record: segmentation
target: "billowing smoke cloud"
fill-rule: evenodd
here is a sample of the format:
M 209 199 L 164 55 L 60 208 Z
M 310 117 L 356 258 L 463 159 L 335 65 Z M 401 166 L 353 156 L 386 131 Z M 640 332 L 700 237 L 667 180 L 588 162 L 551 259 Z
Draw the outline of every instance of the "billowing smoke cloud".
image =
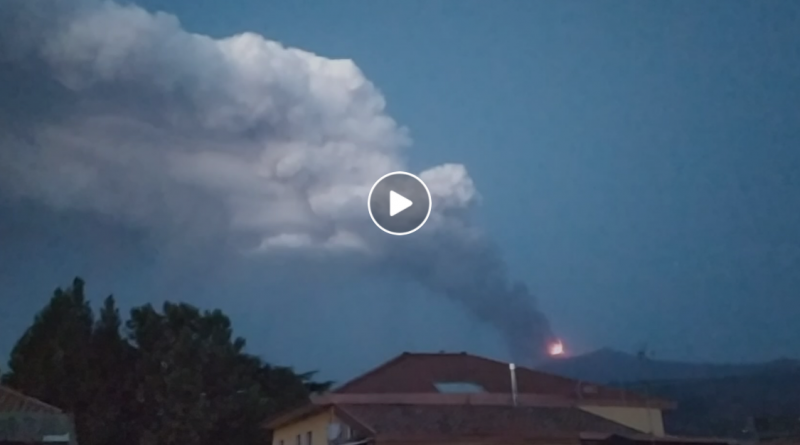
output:
M 401 150 L 410 143 L 405 131 L 384 113 L 384 98 L 351 61 L 328 59 L 247 33 L 219 40 L 184 31 L 175 17 L 113 2 L 36 0 L 5 0 L 0 8 L 0 190 L 7 194 L 42 201 L 56 207 L 92 211 L 168 238 L 218 239 L 230 248 L 254 255 L 320 255 L 338 259 L 359 257 L 461 303 L 474 316 L 500 330 L 518 360 L 534 359 L 551 333 L 546 318 L 536 309 L 534 299 L 524 287 L 510 283 L 500 257 L 469 220 L 466 212 L 478 197 L 464 166 L 453 164 L 439 166 L 420 173 L 430 188 L 435 204 L 428 224 L 414 236 L 397 239 L 375 229 L 366 212 L 366 197 L 373 182 L 385 173 L 405 168 Z

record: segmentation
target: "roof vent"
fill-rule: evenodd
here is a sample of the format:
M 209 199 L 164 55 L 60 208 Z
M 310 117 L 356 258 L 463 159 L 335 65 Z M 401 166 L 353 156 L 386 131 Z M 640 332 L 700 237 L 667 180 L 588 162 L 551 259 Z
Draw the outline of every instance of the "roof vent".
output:
M 514 363 L 510 363 L 509 366 L 511 381 L 511 386 L 512 402 L 514 406 L 517 406 L 517 386 L 516 371 L 516 367 Z

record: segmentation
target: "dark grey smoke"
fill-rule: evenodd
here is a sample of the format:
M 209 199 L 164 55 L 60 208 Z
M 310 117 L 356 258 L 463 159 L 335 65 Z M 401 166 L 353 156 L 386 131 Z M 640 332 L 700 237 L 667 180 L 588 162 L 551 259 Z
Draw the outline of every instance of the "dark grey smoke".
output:
M 470 236 L 456 225 L 451 225 L 448 230 L 422 240 L 402 240 L 395 243 L 395 253 L 389 257 L 398 265 L 394 268 L 404 274 L 410 274 L 418 281 L 433 290 L 461 304 L 476 318 L 498 330 L 509 347 L 513 359 L 517 364 L 532 366 L 545 357 L 547 346 L 554 339 L 549 320 L 537 307 L 536 300 L 525 284 L 510 280 L 505 262 L 491 243 L 481 236 Z

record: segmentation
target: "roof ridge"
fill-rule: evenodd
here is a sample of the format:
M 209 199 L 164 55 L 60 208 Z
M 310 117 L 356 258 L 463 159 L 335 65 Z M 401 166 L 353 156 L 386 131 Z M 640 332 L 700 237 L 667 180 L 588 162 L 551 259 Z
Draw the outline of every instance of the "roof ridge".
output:
M 464 351 L 455 352 L 449 351 L 440 351 L 438 352 L 405 352 L 402 354 L 408 355 L 412 355 L 425 356 L 432 355 L 436 356 L 445 355 L 473 355 Z
M 464 356 L 506 366 L 514 364 L 517 371 L 521 369 L 532 372 L 549 375 L 569 380 L 575 380 L 573 379 L 569 379 L 565 377 L 549 373 L 523 365 L 520 365 L 512 361 L 505 361 L 498 359 L 471 353 L 465 351 L 457 352 L 446 352 L 405 352 L 404 354 L 415 356 L 441 356 L 445 355 L 450 356 Z
M 405 351 L 400 354 L 375 367 L 363 374 L 359 375 L 352 379 L 346 382 L 342 386 L 330 392 L 339 392 L 399 362 L 403 359 L 405 359 L 416 356 L 418 357 L 429 356 L 463 356 L 508 365 L 508 363 L 472 354 L 465 351 L 455 352 L 413 352 Z
M 31 396 L 29 396 L 23 393 L 4 385 L 0 385 L 0 391 L 3 391 L 9 394 L 20 398 L 27 402 L 52 410 L 56 411 L 58 413 L 63 413 L 63 410 L 53 405 L 49 404 Z
M 347 388 L 352 386 L 357 383 L 362 381 L 378 372 L 391 366 L 412 355 L 413 354 L 408 352 L 404 352 L 388 360 L 382 364 L 370 370 L 363 374 L 359 375 L 352 379 L 346 382 L 338 388 L 330 392 L 334 393 L 339 392 Z
M 483 356 L 470 353 L 465 351 L 455 352 L 450 352 L 443 351 L 439 352 L 404 352 L 407 356 L 457 356 L 468 357 L 498 364 L 502 364 L 507 366 L 513 362 L 506 362 L 501 360 Z M 518 369 L 523 367 L 516 365 L 514 366 Z

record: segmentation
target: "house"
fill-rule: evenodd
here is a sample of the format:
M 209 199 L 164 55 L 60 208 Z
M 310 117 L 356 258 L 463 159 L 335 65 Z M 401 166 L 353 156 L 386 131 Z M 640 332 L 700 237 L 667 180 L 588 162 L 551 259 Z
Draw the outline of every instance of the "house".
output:
M 74 435 L 73 423 L 71 417 L 55 407 L 6 387 L 0 385 L 0 445 L 28 445 L 40 443 L 45 443 L 57 445 L 77 445 Z
M 673 403 L 643 396 L 618 389 L 573 380 L 464 353 L 404 353 L 329 393 L 312 398 L 310 402 L 267 421 L 265 426 L 273 431 L 273 445 L 394 445 L 459 443 L 471 445 L 496 444 L 590 445 L 679 444 L 725 444 L 722 440 L 680 438 L 666 435 L 661 410 L 675 408 Z

